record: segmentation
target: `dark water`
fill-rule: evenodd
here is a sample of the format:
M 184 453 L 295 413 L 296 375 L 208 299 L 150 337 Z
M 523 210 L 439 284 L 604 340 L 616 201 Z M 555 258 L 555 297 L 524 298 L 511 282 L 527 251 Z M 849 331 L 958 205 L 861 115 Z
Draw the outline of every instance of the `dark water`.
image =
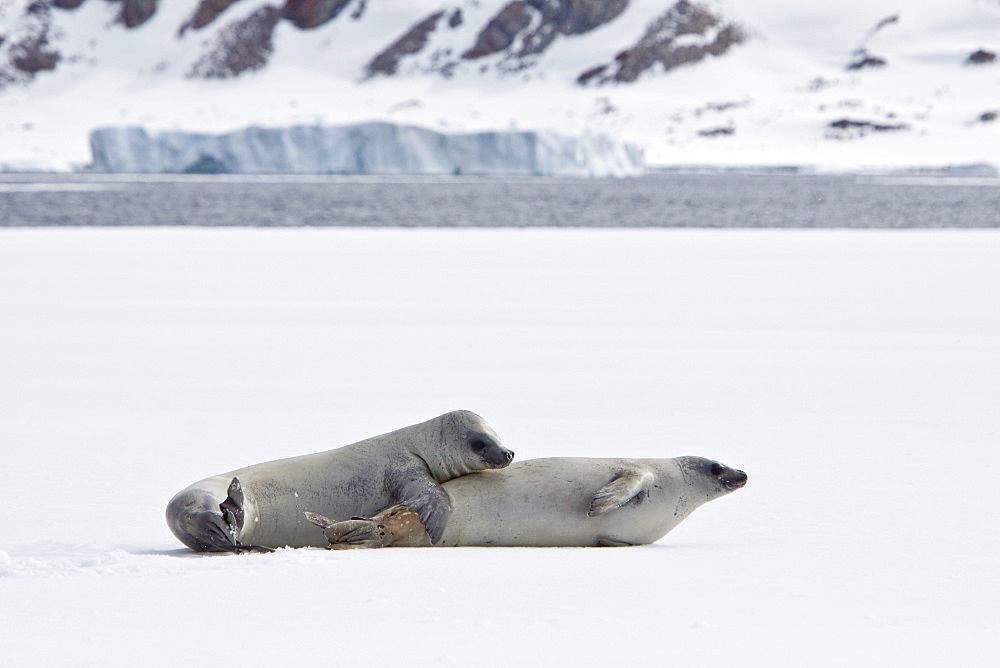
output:
M 611 180 L 396 177 L 261 177 L 205 176 L 133 177 L 84 175 L 36 176 L 0 174 L 0 226 L 105 226 L 186 225 L 209 226 L 477 226 L 636 227 L 965 228 L 1000 227 L 1000 181 L 930 177 L 822 176 L 794 174 L 660 173 L 634 179 Z

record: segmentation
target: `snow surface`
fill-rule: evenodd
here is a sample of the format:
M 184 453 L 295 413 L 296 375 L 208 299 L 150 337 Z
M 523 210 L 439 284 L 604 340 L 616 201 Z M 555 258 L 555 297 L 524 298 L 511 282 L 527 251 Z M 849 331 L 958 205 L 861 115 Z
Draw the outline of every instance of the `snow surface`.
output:
M 635 0 L 618 18 L 583 36 L 559 37 L 533 68 L 514 74 L 500 74 L 493 59 L 462 65 L 451 78 L 424 73 L 440 50 L 463 51 L 506 0 L 371 2 L 359 22 L 343 16 L 314 30 L 300 31 L 283 21 L 274 32 L 275 52 L 266 68 L 228 81 L 195 80 L 185 76 L 223 29 L 271 0 L 241 0 L 203 31 L 189 31 L 175 40 L 177 28 L 194 11 L 194 0 L 162 2 L 151 21 L 130 32 L 113 24 L 117 3 L 89 2 L 71 12 L 56 12 L 52 40 L 67 56 L 54 73 L 41 72 L 30 87 L 10 86 L 0 92 L 0 167 L 71 167 L 90 163 L 87 134 L 96 127 L 120 124 L 193 132 L 226 132 L 254 125 L 344 124 L 380 120 L 464 132 L 515 128 L 573 134 L 604 132 L 644 148 L 649 165 L 809 165 L 830 169 L 999 162 L 1000 122 L 978 122 L 983 113 L 999 110 L 1000 65 L 965 66 L 966 57 L 978 49 L 1000 49 L 1000 4 L 992 0 L 910 0 L 845 0 L 835 3 L 762 0 L 704 1 L 749 31 L 751 39 L 725 55 L 671 71 L 645 73 L 636 84 L 585 88 L 575 84 L 576 76 L 637 42 L 649 22 L 671 3 Z M 362 80 L 365 64 L 418 20 L 443 7 L 461 5 L 466 19 L 461 28 L 435 30 L 425 54 L 403 61 L 400 77 Z M 907 130 L 839 140 L 829 137 L 828 124 L 844 118 L 886 124 L 906 124 Z M 860 46 L 889 63 L 885 68 L 849 72 L 845 69 Z M 874 25 L 897 13 L 900 20 L 871 35 Z M 30 0 L 7 0 L 9 17 Z M 702 135 L 721 128 L 734 130 L 732 135 Z
M 231 174 L 458 174 L 585 177 L 618 177 L 642 175 L 644 168 L 641 150 L 597 134 L 569 137 L 549 132 L 507 132 L 447 134 L 417 127 L 378 122 L 334 127 L 324 126 L 298 126 L 287 128 L 250 128 L 222 135 L 210 135 L 179 132 L 148 132 L 142 127 L 103 127 L 91 133 L 95 172 L 126 173 L 183 173 L 207 158 Z
M 214 665 L 220 662 L 447 665 L 994 665 L 999 593 L 996 470 L 1000 462 L 1000 231 L 866 232 L 841 231 L 161 229 L 0 229 L 0 630 L 1 662 L 10 666 Z M 181 549 L 162 520 L 169 496 L 197 478 L 250 463 L 336 447 L 457 408 L 474 409 L 489 420 L 520 459 L 548 456 L 711 456 L 750 473 L 747 488 L 708 504 L 656 545 L 624 549 L 404 549 L 363 552 L 285 551 L 269 555 L 199 557 Z

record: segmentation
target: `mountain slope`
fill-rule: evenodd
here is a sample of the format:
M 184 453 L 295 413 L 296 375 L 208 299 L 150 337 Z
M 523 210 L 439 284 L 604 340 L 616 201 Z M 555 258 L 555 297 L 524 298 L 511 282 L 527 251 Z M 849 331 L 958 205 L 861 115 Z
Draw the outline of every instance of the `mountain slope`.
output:
M 706 0 L 461 0 L 400 3 L 378 0 L 9 0 L 0 6 L 0 164 L 54 166 L 88 163 L 87 132 L 100 125 L 139 124 L 162 129 L 225 131 L 252 124 L 277 125 L 385 120 L 459 132 L 514 127 L 575 132 L 598 129 L 643 146 L 652 164 L 929 164 L 997 160 L 1000 69 L 993 56 L 1000 48 L 1000 1 L 964 0 L 949 4 L 920 0 L 901 8 L 884 0 L 848 0 L 830 6 L 748 0 L 734 4 Z

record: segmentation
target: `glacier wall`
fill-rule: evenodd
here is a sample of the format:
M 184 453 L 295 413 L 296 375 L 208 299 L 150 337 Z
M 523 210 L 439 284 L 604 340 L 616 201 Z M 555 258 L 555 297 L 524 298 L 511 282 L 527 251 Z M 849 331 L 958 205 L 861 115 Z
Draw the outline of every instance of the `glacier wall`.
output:
M 102 127 L 91 132 L 92 171 L 107 173 L 362 174 L 428 174 L 517 175 L 589 177 L 634 176 L 644 172 L 643 150 L 596 133 L 573 137 L 547 132 L 521 131 L 446 134 L 423 128 L 382 122 L 371 122 L 346 126 L 297 126 L 282 128 L 251 127 L 220 135 L 171 131 L 151 132 L 139 127 Z

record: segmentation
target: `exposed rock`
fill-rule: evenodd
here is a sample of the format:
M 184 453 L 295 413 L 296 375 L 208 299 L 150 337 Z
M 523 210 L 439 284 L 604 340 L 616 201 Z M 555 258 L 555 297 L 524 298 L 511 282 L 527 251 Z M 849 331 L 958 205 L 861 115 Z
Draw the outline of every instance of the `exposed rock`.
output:
M 855 51 L 853 60 L 847 66 L 846 70 L 853 71 L 867 69 L 873 69 L 883 67 L 887 65 L 887 61 L 883 58 L 871 55 L 863 48 Z
M 577 84 L 585 85 L 592 79 L 601 75 L 608 69 L 608 65 L 599 65 L 582 72 L 577 78 Z
M 728 126 L 720 127 L 699 130 L 698 135 L 702 137 L 710 137 L 731 136 L 735 134 L 735 128 Z
M 884 18 L 877 22 L 873 28 L 869 32 L 865 39 L 866 42 L 877 33 L 885 28 L 898 22 L 901 16 L 897 13 Z
M 988 123 L 995 122 L 1000 114 L 997 110 L 991 110 L 982 113 L 978 117 L 978 121 L 982 123 Z
M 872 121 L 843 118 L 829 123 L 827 136 L 836 139 L 846 139 L 865 136 L 871 132 L 890 132 L 910 129 L 908 125 L 902 123 L 896 124 L 890 124 Z
M 30 38 L 15 45 L 11 49 L 11 63 L 17 69 L 32 76 L 39 71 L 48 70 L 54 70 L 61 57 L 60 52 L 48 49 L 48 37 L 46 32 L 34 38 Z
M 246 18 L 235 22 L 220 31 L 216 45 L 195 63 L 188 75 L 189 77 L 212 78 L 229 78 L 238 76 L 243 73 L 263 68 L 273 51 L 272 34 L 282 15 L 282 11 L 275 6 L 265 5 Z
M 727 23 L 704 6 L 684 0 L 680 0 L 666 12 L 651 23 L 638 43 L 617 55 L 613 63 L 589 69 L 576 79 L 580 84 L 634 81 L 642 74 L 658 63 L 667 71 L 679 66 L 697 62 L 709 55 L 719 56 L 746 39 L 744 31 L 735 24 Z
M 52 0 L 52 5 L 58 8 L 70 10 L 78 7 L 83 4 L 84 0 Z
M 461 26 L 464 22 L 463 15 L 461 8 L 456 8 L 449 17 L 448 23 L 450 28 L 456 28 Z
M 519 33 L 531 24 L 531 16 L 527 2 L 517 1 L 508 4 L 494 17 L 480 33 L 473 47 L 461 55 L 466 59 L 475 59 L 494 54 L 506 49 L 512 44 Z
M 129 29 L 137 27 L 143 24 L 155 14 L 157 6 L 157 0 L 120 0 L 121 5 L 121 9 L 117 20 Z
M 337 17 L 353 0 L 286 0 L 281 16 L 290 21 L 297 27 L 301 29 L 315 28 Z
M 870 54 L 867 47 L 869 41 L 878 33 L 887 27 L 896 24 L 899 20 L 899 14 L 893 14 L 878 21 L 866 34 L 862 40 L 860 46 L 854 50 L 851 60 L 845 68 L 849 71 L 856 71 L 864 69 L 873 69 L 883 67 L 887 65 L 887 61 L 883 58 Z
M 427 17 L 410 28 L 402 37 L 376 56 L 366 67 L 366 75 L 370 77 L 379 74 L 392 75 L 396 73 L 400 60 L 405 56 L 418 53 L 426 46 L 430 34 L 437 28 L 437 24 L 444 15 L 444 9 Z
M 28 6 L 21 23 L 17 41 L 12 42 L 6 50 L 6 63 L 0 61 L 0 88 L 13 83 L 26 83 L 32 80 L 37 72 L 53 70 L 62 58 L 61 54 L 50 45 L 51 17 L 50 6 L 44 3 L 36 2 Z M 0 36 L 0 45 L 5 44 L 10 38 Z
M 227 9 L 238 0 L 201 0 L 193 15 L 181 27 L 179 31 L 179 35 L 183 35 L 186 30 L 190 28 L 197 30 L 206 26 L 216 19 L 221 13 Z
M 979 49 L 968 56 L 965 64 L 987 64 L 996 62 L 997 57 L 996 53 L 983 49 Z
M 543 53 L 559 35 L 569 36 L 586 33 L 619 16 L 628 7 L 628 0 L 516 0 L 507 4 L 487 25 L 479 34 L 474 46 L 461 55 L 464 59 L 472 60 L 495 54 L 516 47 L 507 54 L 511 62 L 502 69 L 515 69 L 524 64 L 516 62 L 531 56 Z

